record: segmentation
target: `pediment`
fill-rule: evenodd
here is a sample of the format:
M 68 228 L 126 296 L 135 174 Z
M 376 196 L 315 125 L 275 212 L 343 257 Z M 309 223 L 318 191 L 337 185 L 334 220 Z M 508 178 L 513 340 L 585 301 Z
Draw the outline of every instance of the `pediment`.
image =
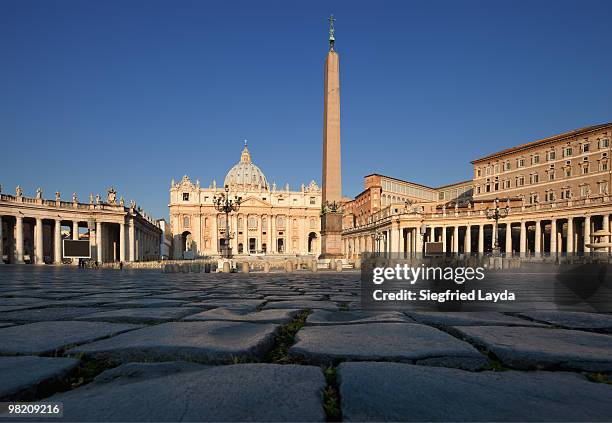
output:
M 245 199 L 243 198 L 241 203 L 241 207 L 270 207 L 271 205 L 269 202 L 261 200 L 262 199 L 252 196 Z

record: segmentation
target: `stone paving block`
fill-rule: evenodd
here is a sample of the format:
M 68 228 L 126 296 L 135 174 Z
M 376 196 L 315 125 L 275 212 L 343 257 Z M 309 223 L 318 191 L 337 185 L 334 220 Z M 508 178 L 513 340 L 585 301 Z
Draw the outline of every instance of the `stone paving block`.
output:
M 435 368 L 395 363 L 341 363 L 338 372 L 343 421 L 472 421 L 476 422 L 505 421 L 609 421 L 612 415 L 612 385 L 588 382 L 581 375 L 568 373 L 534 372 L 469 372 L 455 369 Z
M 545 327 L 546 325 L 515 317 L 496 312 L 406 312 L 406 314 L 418 322 L 429 325 L 444 326 L 484 325 L 522 326 L 540 326 Z
M 70 320 L 76 317 L 94 313 L 104 309 L 98 308 L 75 307 L 50 307 L 48 308 L 32 309 L 9 312 L 0 313 L 0 321 L 10 321 L 21 322 L 26 321 L 30 322 L 43 321 L 49 321 Z
M 596 372 L 612 372 L 612 336 L 608 335 L 574 330 L 547 328 L 493 326 L 456 326 L 455 330 L 468 340 L 483 347 L 492 352 L 507 366 L 518 369 L 543 368 L 557 368 L 589 371 Z
M 109 357 L 122 362 L 151 360 L 160 361 L 185 360 L 206 363 L 232 363 L 235 359 L 248 360 L 255 360 L 260 358 L 270 350 L 274 341 L 274 337 L 278 324 L 259 324 L 243 322 L 231 322 L 211 321 L 209 322 L 171 322 L 145 328 L 71 349 L 68 353 L 83 353 L 96 357 Z
M 212 320 L 245 322 L 268 323 L 272 323 L 285 324 L 291 322 L 300 311 L 296 309 L 291 310 L 279 309 L 264 310 L 255 312 L 244 309 L 218 308 L 191 315 L 189 315 L 182 320 L 186 321 L 207 321 Z
M 0 373 L 2 382 L 0 384 L 0 400 L 5 401 L 13 399 L 22 399 L 35 395 L 40 384 L 60 378 L 65 375 L 78 365 L 78 360 L 67 358 L 59 358 L 28 356 L 19 356 L 15 357 L 0 357 Z
M 251 310 L 255 310 L 260 306 L 265 303 L 265 300 L 255 299 L 229 299 L 225 300 L 217 299 L 212 300 L 206 300 L 197 302 L 193 302 L 185 304 L 186 306 L 195 307 L 208 308 L 208 309 L 224 307 L 225 308 L 239 308 Z
M 108 310 L 86 315 L 78 318 L 75 320 L 100 321 L 124 323 L 156 323 L 177 320 L 201 310 L 197 308 L 181 307 L 141 307 L 139 308 L 128 308 L 116 310 Z
M 144 298 L 139 298 L 137 299 L 131 299 L 124 301 L 118 301 L 105 304 L 105 307 L 167 307 L 180 306 L 186 303 L 183 301 L 166 299 Z
M 612 315 L 608 314 L 558 311 L 545 311 L 537 312 L 530 312 L 518 313 L 521 315 L 537 321 L 543 322 L 572 329 L 584 329 L 595 330 L 612 333 Z
M 487 359 L 469 344 L 437 329 L 424 325 L 408 323 L 369 323 L 365 324 L 321 326 L 306 326 L 297 333 L 296 342 L 289 350 L 290 356 L 319 364 L 325 364 L 348 360 L 389 361 L 414 362 L 425 364 L 464 368 L 470 370 L 489 367 Z
M 300 301 L 297 300 L 293 301 L 276 301 L 267 303 L 262 309 L 315 309 L 334 310 L 338 310 L 338 306 L 334 303 L 329 301 Z
M 325 414 L 322 405 L 322 391 L 325 386 L 325 381 L 320 369 L 312 366 L 257 364 L 239 364 L 226 366 L 203 367 L 198 371 L 190 370 L 162 375 L 147 375 L 147 371 L 140 377 L 117 377 L 107 380 L 103 378 L 75 390 L 50 397 L 47 401 L 59 401 L 64 403 L 64 420 L 69 421 L 325 421 Z M 160 366 L 155 364 L 139 366 Z
M 373 312 L 351 311 L 338 311 L 314 310 L 308 317 L 306 321 L 306 325 L 328 325 L 351 324 L 372 323 L 409 322 L 415 322 L 400 312 Z
M 29 309 L 36 307 L 37 306 L 33 306 L 21 305 L 23 306 L 13 305 L 9 306 L 5 305 L 0 305 L 0 313 L 9 312 L 20 310 L 24 310 Z
M 105 323 L 99 322 L 55 321 L 47 321 L 15 326 L 0 329 L 0 354 L 7 355 L 22 355 L 51 353 L 68 346 L 92 341 L 141 327 L 138 325 Z

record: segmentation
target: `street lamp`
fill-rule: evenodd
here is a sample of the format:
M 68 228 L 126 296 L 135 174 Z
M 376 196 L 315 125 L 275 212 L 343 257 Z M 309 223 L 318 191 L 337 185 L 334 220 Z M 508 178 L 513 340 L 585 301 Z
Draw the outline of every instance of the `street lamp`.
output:
M 222 257 L 228 259 L 232 258 L 232 253 L 230 245 L 230 241 L 232 237 L 230 234 L 229 215 L 232 212 L 238 212 L 242 200 L 241 197 L 235 196 L 232 200 L 229 195 L 229 186 L 225 185 L 225 191 L 220 194 L 213 197 L 213 201 L 215 209 L 220 212 L 225 213 L 225 221 L 226 225 L 224 237 L 225 241 L 224 247 L 222 250 Z
M 498 220 L 507 217 L 509 213 L 509 208 L 507 204 L 506 207 L 502 208 L 499 207 L 499 200 L 497 197 L 494 201 L 495 207 L 492 209 L 488 207 L 485 211 L 487 218 L 494 220 L 493 237 L 493 255 L 499 255 L 500 251 L 498 240 Z

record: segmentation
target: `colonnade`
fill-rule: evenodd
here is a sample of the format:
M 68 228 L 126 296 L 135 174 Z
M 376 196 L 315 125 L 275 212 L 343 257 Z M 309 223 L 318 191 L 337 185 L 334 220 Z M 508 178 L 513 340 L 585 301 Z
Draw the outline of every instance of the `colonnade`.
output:
M 49 263 L 60 264 L 64 261 L 63 250 L 63 238 L 77 240 L 81 238 L 88 239 L 90 243 L 91 260 L 99 262 L 136 261 L 159 258 L 160 236 L 155 230 L 146 228 L 136 223 L 133 217 L 128 218 L 128 223 L 122 222 L 106 222 L 102 220 L 68 220 L 60 218 L 47 218 L 40 216 L 28 216 L 22 213 L 15 215 L 0 215 L 0 264 L 5 262 L 19 264 L 27 262 L 35 264 L 42 264 Z M 66 228 L 62 236 L 62 227 Z M 84 227 L 83 234 L 78 233 Z
M 551 216 L 547 218 L 531 219 L 517 219 L 511 216 L 500 220 L 497 226 L 491 221 L 443 222 L 418 222 L 418 228 L 414 222 L 390 221 L 373 230 L 363 231 L 348 231 L 343 235 L 344 251 L 347 258 L 354 258 L 361 253 L 372 252 L 408 254 L 424 252 L 425 243 L 433 242 L 440 243 L 443 252 L 456 253 L 484 253 L 492 251 L 496 241 L 501 252 L 510 255 L 568 254 L 590 252 L 589 245 L 592 241 L 591 234 L 597 230 L 610 231 L 610 214 L 590 214 L 586 215 Z

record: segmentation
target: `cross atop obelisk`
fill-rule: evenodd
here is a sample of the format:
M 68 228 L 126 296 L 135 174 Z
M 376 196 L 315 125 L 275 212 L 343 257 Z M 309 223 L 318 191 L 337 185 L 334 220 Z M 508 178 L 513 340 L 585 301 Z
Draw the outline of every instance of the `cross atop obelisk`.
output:
M 335 37 L 334 19 L 332 14 L 329 19 L 330 24 L 329 33 L 329 43 L 330 47 L 325 65 L 324 100 L 323 156 L 322 195 L 323 206 L 322 211 L 321 232 L 322 236 L 321 249 L 321 259 L 338 258 L 342 257 L 341 244 L 342 218 L 341 204 L 342 196 L 341 169 L 340 126 L 340 94 L 339 71 L 339 56 L 334 49 Z
M 329 38 L 330 50 L 332 51 L 334 50 L 335 36 L 335 30 L 334 25 L 335 19 L 332 14 L 328 19 L 330 24 L 329 33 Z

